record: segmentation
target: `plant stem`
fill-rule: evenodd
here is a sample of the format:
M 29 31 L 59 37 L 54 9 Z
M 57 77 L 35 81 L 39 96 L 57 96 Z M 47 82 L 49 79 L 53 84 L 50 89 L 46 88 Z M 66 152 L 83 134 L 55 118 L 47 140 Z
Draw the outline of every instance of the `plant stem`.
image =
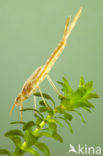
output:
M 45 126 L 46 122 L 47 121 L 44 121 L 50 119 L 51 117 L 51 115 L 49 115 L 45 118 L 45 120 L 44 120 L 40 123 L 40 127 L 35 129 L 32 133 L 34 135 L 35 135 Z M 26 147 L 27 149 L 27 144 L 25 140 L 21 146 L 20 150 L 16 151 L 18 152 L 17 155 L 19 156 L 19 155 L 21 156 L 23 155 L 20 155 L 20 151 L 23 150 L 25 151 Z
M 46 118 L 40 123 L 40 127 L 35 129 L 32 133 L 32 135 L 36 136 L 38 132 L 45 126 L 46 123 L 46 120 L 50 119 L 52 117 L 49 113 Z M 22 156 L 25 152 L 24 153 L 21 153 L 21 149 L 22 151 L 25 151 L 26 148 L 27 148 L 27 142 L 25 141 L 22 144 L 19 150 L 16 152 L 17 156 Z M 53 110 L 53 116 L 57 111 L 56 108 Z M 12 156 L 14 156 L 13 154 Z M 21 153 L 21 154 L 20 154 Z

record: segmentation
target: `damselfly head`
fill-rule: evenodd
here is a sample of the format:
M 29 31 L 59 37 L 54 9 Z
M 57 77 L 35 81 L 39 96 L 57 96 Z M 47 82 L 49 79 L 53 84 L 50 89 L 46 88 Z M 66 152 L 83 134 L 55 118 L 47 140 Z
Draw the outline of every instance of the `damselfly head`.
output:
M 15 106 L 20 106 L 22 103 L 22 94 L 19 93 L 19 94 L 15 100 L 15 101 L 11 109 L 10 114 L 11 114 Z
M 15 105 L 17 106 L 21 105 L 22 99 L 22 97 L 20 93 L 16 98 L 15 101 Z

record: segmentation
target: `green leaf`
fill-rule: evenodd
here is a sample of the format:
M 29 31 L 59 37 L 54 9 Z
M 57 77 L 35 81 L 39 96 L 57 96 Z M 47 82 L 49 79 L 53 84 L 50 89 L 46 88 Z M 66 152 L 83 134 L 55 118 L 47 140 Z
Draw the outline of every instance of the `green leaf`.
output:
M 91 110 L 89 108 L 83 107 L 82 108 L 89 112 L 91 112 Z
M 22 121 L 16 121 L 14 122 L 9 123 L 12 124 L 20 124 L 24 125 L 26 123 Z
M 55 102 L 54 101 L 48 94 L 44 93 L 42 93 L 44 98 L 45 98 L 51 101 L 54 105 L 55 107 Z M 41 97 L 41 94 L 38 92 L 34 93 L 35 96 L 37 96 Z
M 63 77 L 63 80 L 65 85 L 67 89 L 67 93 L 71 94 L 72 93 L 72 89 L 69 83 L 65 77 Z
M 39 114 L 43 119 L 44 117 L 43 116 L 37 109 L 33 108 L 28 108 L 20 110 L 23 111 L 34 111 Z
M 39 110 L 40 112 L 44 112 L 48 111 L 47 107 L 43 106 L 45 107 L 40 107 Z
M 69 127 L 71 133 L 73 133 L 73 130 L 71 125 L 66 119 L 65 121 Z
M 80 80 L 79 85 L 80 87 L 85 85 L 85 82 L 83 77 L 81 77 Z
M 99 98 L 99 96 L 95 93 L 90 93 L 87 95 L 87 99 L 95 98 Z
M 34 149 L 29 147 L 30 148 L 26 148 L 25 151 L 32 154 L 34 156 L 40 156 L 38 152 Z
M 63 86 L 61 87 L 64 87 L 64 83 L 59 81 L 55 81 L 59 84 Z
M 9 137 L 10 136 L 20 136 L 24 137 L 23 133 L 19 130 L 17 129 L 13 129 L 15 130 L 11 130 L 5 133 L 5 136 Z
M 36 142 L 35 145 L 35 146 L 47 156 L 50 156 L 50 152 L 49 149 L 46 144 L 40 142 Z
M 84 105 L 91 108 L 95 108 L 95 106 L 93 104 L 86 100 L 82 101 L 82 103 L 86 104 Z
M 79 88 L 73 93 L 71 97 L 72 101 L 76 101 L 81 99 L 86 93 L 86 89 L 82 87 Z
M 40 103 L 39 104 L 43 106 L 45 106 L 45 104 L 43 100 L 42 100 L 38 102 Z
M 80 100 L 82 101 L 78 101 L 74 103 L 72 103 L 72 106 L 73 108 L 77 108 L 81 107 L 82 109 L 82 107 L 95 108 L 94 105 L 89 102 L 90 101 L 84 100 Z
M 39 132 L 38 135 L 40 137 L 46 136 L 51 138 L 51 137 L 50 133 L 46 132 Z
M 44 106 L 45 107 L 40 107 L 39 110 L 41 112 L 47 112 L 52 115 L 53 115 L 53 110 L 48 104 L 48 108 Z
M 62 117 L 57 117 L 65 121 L 66 123 L 69 127 L 71 133 L 73 133 L 73 130 L 71 124 L 67 121 L 68 120 Z
M 71 106 L 70 103 L 71 103 L 70 99 L 66 98 L 64 99 L 62 99 L 61 102 L 61 106 L 64 106 L 64 108 Z M 61 111 L 62 113 L 62 110 Z
M 92 89 L 93 85 L 93 81 L 89 81 L 91 82 L 87 82 L 85 85 L 85 89 L 88 91 L 92 91 L 93 87 Z
M 22 142 L 19 136 L 8 136 L 10 140 L 11 139 L 12 140 L 15 145 L 15 146 L 20 148 L 22 143 Z
M 81 118 L 83 123 L 87 123 L 86 122 L 83 117 L 81 113 L 77 111 L 75 111 L 80 117 Z
M 68 80 L 67 82 L 66 78 L 63 77 L 63 79 L 64 83 L 59 81 L 56 82 L 61 85 L 62 85 L 63 89 L 62 87 L 62 91 L 63 91 L 65 96 L 69 96 L 67 95 L 72 94 L 72 90 L 71 85 L 70 87 Z
M 12 156 L 23 156 L 25 152 L 26 151 L 22 150 L 18 147 L 17 146 L 15 150 L 12 154 Z
M 63 124 L 59 121 L 56 119 L 49 119 L 51 120 L 47 120 L 54 123 L 56 123 L 62 127 L 63 127 Z
M 34 136 L 32 133 L 34 132 L 30 129 L 28 129 L 25 133 L 25 135 L 26 147 L 29 147 L 35 144 L 35 143 L 38 139 L 38 136 Z
M 55 108 L 55 112 L 63 114 L 62 111 L 63 113 L 63 111 L 60 106 L 59 106 Z
M 2 153 L 2 155 L 6 154 L 4 155 L 9 155 L 10 156 L 11 155 L 9 151 L 5 149 L 0 149 L 0 156 Z
M 57 133 L 56 132 L 53 136 L 54 139 L 60 141 L 58 142 L 63 142 L 63 140 L 61 136 Z
M 39 126 L 39 125 L 43 120 L 39 115 L 35 114 L 34 115 L 36 118 L 36 125 Z
M 48 128 L 42 128 L 41 131 L 48 131 Z
M 25 123 L 23 127 L 23 129 L 24 131 L 36 125 L 33 121 L 28 121 L 30 122 Z
M 52 122 L 48 122 L 49 126 L 49 132 L 51 136 L 55 134 L 56 132 L 56 128 L 57 128 L 56 124 Z
M 64 112 L 64 118 L 70 121 L 72 120 L 72 115 L 68 113 Z

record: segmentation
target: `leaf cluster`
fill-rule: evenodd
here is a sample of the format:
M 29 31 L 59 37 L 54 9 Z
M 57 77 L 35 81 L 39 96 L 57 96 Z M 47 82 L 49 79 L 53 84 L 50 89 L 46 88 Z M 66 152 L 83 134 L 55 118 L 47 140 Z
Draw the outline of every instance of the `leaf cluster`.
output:
M 95 107 L 94 106 L 89 100 L 93 98 L 98 98 L 97 94 L 92 92 L 93 90 L 93 83 L 92 81 L 85 83 L 85 82 L 82 76 L 80 79 L 79 86 L 77 90 L 74 91 L 70 85 L 66 78 L 63 77 L 63 81 L 62 82 L 58 81 L 57 83 L 61 85 L 62 94 L 58 96 L 59 101 L 59 105 L 57 106 L 55 105 L 55 101 L 52 97 L 45 93 L 43 93 L 43 97 L 46 99 L 46 103 L 42 100 L 39 101 L 39 109 L 27 108 L 20 111 L 26 112 L 27 111 L 32 111 L 33 113 L 33 120 L 28 122 L 19 121 L 13 122 L 11 122 L 12 125 L 16 124 L 20 124 L 22 129 L 14 129 L 9 131 L 5 133 L 6 138 L 7 137 L 14 143 L 15 147 L 14 151 L 12 153 L 5 149 L 0 149 L 0 154 L 4 154 L 12 156 L 22 156 L 26 153 L 30 153 L 34 156 L 38 156 L 40 155 L 38 151 L 39 151 L 43 152 L 45 156 L 50 156 L 50 151 L 48 147 L 45 143 L 39 140 L 43 137 L 47 137 L 52 138 L 60 142 L 63 142 L 63 138 L 61 136 L 58 132 L 58 126 L 64 127 L 64 121 L 68 126 L 69 128 L 71 133 L 73 133 L 73 128 L 72 130 L 71 122 L 73 118 L 72 112 L 74 112 L 78 114 L 81 118 L 84 123 L 85 123 L 85 121 L 82 115 L 82 114 L 77 110 L 81 108 L 87 110 L 85 111 L 91 112 L 91 109 Z M 35 93 L 35 96 L 39 96 L 40 98 L 40 93 Z

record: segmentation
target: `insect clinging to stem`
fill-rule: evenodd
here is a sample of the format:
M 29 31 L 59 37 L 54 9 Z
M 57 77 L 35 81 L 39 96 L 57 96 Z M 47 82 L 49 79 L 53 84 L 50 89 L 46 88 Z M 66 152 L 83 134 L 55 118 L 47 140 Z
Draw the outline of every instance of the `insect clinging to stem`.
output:
M 71 32 L 75 26 L 81 14 L 82 10 L 82 8 L 80 8 L 76 14 L 74 18 L 70 24 L 70 17 L 67 18 L 65 26 L 63 35 L 62 39 L 51 55 L 50 57 L 44 65 L 45 66 L 42 66 L 38 67 L 34 73 L 30 76 L 24 84 L 22 89 L 21 91 L 16 98 L 12 108 L 10 112 L 10 114 L 13 110 L 15 106 L 20 106 L 21 110 L 23 108 L 23 104 L 22 104 L 24 100 L 26 100 L 29 96 L 37 91 L 38 88 L 40 92 L 43 99 L 43 96 L 39 86 L 43 80 L 47 77 L 48 80 L 54 89 L 55 89 L 56 93 L 60 95 L 59 91 L 57 89 L 51 79 L 48 75 L 48 74 L 52 68 L 54 64 L 60 55 L 63 51 L 66 45 L 67 40 Z M 21 120 L 22 118 L 22 110 L 21 112 Z

